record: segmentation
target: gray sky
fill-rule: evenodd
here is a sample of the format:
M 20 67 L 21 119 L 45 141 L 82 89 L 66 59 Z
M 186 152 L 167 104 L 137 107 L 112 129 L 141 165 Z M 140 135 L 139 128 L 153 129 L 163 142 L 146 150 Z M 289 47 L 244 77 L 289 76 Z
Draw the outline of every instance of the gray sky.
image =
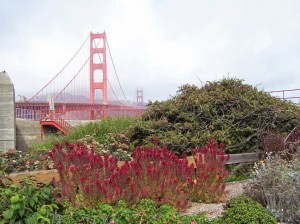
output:
M 16 94 L 31 96 L 52 78 L 68 61 L 91 31 L 98 32 L 106 31 L 121 83 L 128 99 L 135 101 L 137 87 L 143 87 L 145 101 L 166 99 L 175 94 L 178 86 L 186 83 L 195 84 L 201 87 L 201 82 L 212 81 L 226 76 L 242 78 L 248 83 L 270 90 L 300 88 L 300 0 L 155 0 L 94 0 L 39 0 L 0 0 L 0 70 L 6 70 L 15 84 Z M 108 70 L 109 79 L 113 79 L 114 73 Z M 119 88 L 115 82 L 114 88 Z

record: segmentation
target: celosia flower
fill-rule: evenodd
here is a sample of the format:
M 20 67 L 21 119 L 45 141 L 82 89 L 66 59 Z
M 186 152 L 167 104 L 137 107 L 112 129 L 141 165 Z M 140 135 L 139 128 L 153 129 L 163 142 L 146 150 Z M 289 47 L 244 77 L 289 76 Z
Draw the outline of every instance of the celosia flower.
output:
M 71 165 L 70 168 L 71 173 L 72 172 L 76 172 L 77 168 L 75 165 Z
M 159 140 L 158 137 L 154 137 L 153 140 L 156 145 L 157 145 Z
M 81 177 L 80 180 L 81 184 L 84 184 L 85 180 L 86 180 L 85 177 Z
M 86 186 L 84 190 L 86 192 L 84 193 L 89 193 L 90 191 L 90 187 L 88 186 Z

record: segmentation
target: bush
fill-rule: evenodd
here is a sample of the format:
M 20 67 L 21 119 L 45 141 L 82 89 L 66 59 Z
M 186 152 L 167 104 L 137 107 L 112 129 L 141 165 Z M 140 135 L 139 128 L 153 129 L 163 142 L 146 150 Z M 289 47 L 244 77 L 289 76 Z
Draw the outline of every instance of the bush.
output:
M 267 154 L 272 152 L 272 155 L 280 156 L 282 159 L 289 160 L 293 158 L 293 154 L 297 151 L 300 146 L 300 133 L 296 126 L 289 134 L 269 132 L 264 133 L 261 137 L 260 143 L 262 151 Z
M 19 184 L 15 184 L 8 178 L 4 181 L 1 181 L 0 190 L 1 205 L 0 208 L 0 217 L 1 223 L 33 223 L 31 224 L 40 223 L 50 223 L 50 218 L 55 211 L 59 209 L 59 205 L 55 201 L 52 192 L 53 186 L 49 185 L 39 185 L 32 177 L 30 178 L 21 180 Z M 4 175 L 0 179 L 4 180 Z
M 225 155 L 223 148 L 219 149 L 217 143 L 214 141 L 210 141 L 210 144 L 201 149 L 197 147 L 192 150 L 193 155 L 196 167 L 196 175 L 191 186 L 188 187 L 190 196 L 192 201 L 209 203 L 222 201 L 225 192 L 225 188 L 229 172 L 225 169 L 225 165 L 229 158 L 229 155 Z
M 143 115 L 141 121 L 136 124 L 131 132 L 131 141 L 136 145 L 145 145 L 150 144 L 154 136 L 159 137 L 161 144 L 166 146 L 171 149 L 179 155 L 190 150 L 198 145 L 202 146 L 207 144 L 212 138 L 219 143 L 226 143 L 226 153 L 233 153 L 255 151 L 257 146 L 259 135 L 267 131 L 276 131 L 289 133 L 299 122 L 299 110 L 296 104 L 273 97 L 268 93 L 261 91 L 254 87 L 244 84 L 242 80 L 229 78 L 226 78 L 218 81 L 206 83 L 203 87 L 199 88 L 194 85 L 184 85 L 180 87 L 176 95 L 170 99 L 165 101 L 150 103 Z
M 222 217 L 215 220 L 211 223 L 235 224 L 275 224 L 277 223 L 275 218 L 269 215 L 268 215 L 267 211 L 263 206 L 258 203 L 247 197 L 242 195 L 243 196 L 239 196 L 236 198 L 232 199 L 226 204 L 224 214 L 223 212 Z
M 195 162 L 198 170 L 195 175 L 194 164 L 189 165 L 186 155 L 181 159 L 173 153 L 169 152 L 165 146 L 161 148 L 157 145 L 158 141 L 157 138 L 155 147 L 144 148 L 139 147 L 132 153 L 133 161 L 127 161 L 119 168 L 117 164 L 118 160 L 105 154 L 103 156 L 88 148 L 78 143 L 75 146 L 66 142 L 66 150 L 57 142 L 55 146 L 49 153 L 60 175 L 60 180 L 59 184 L 61 191 L 57 194 L 62 200 L 66 198 L 70 201 L 73 206 L 81 204 L 88 206 L 93 206 L 98 203 L 108 203 L 114 205 L 120 200 L 125 200 L 128 205 L 135 205 L 145 198 L 151 199 L 159 205 L 167 203 L 178 208 L 183 209 L 188 205 L 188 198 L 200 202 L 211 202 L 220 201 L 223 195 L 228 173 L 224 168 L 226 162 L 229 157 L 224 155 L 224 151 L 218 149 L 216 142 L 212 141 L 210 145 L 202 149 L 195 149 Z
M 294 154 L 290 160 L 283 159 L 281 155 L 269 155 L 267 158 L 256 165 L 254 174 L 255 178 L 246 190 L 246 194 L 253 199 L 257 201 L 267 208 L 268 212 L 278 219 L 280 221 L 291 223 L 300 223 L 300 169 L 299 152 Z
M 62 217 L 62 222 L 67 224 L 70 223 L 80 223 L 84 224 L 93 223 L 113 224 L 111 223 L 120 224 L 136 223 L 145 224 L 159 224 L 163 223 L 176 224 L 188 224 L 193 223 L 204 224 L 208 224 L 209 222 L 205 217 L 203 213 L 197 215 L 189 216 L 182 215 L 178 213 L 177 209 L 168 205 L 162 205 L 157 207 L 155 202 L 151 200 L 147 199 L 143 199 L 136 207 L 127 207 L 124 201 L 119 201 L 117 206 L 113 207 L 107 204 L 100 204 L 93 208 L 88 208 L 80 207 L 76 209 L 71 208 L 66 210 L 65 214 Z

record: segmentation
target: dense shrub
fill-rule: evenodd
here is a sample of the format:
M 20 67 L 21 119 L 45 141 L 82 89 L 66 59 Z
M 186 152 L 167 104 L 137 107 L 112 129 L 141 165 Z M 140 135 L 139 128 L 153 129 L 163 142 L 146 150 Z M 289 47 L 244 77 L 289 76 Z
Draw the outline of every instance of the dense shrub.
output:
M 41 223 L 50 223 L 50 218 L 55 211 L 59 209 L 59 206 L 52 194 L 53 186 L 49 184 L 47 185 L 41 185 L 36 182 L 33 178 L 29 178 L 21 180 L 19 184 L 15 184 L 8 178 L 4 176 L 1 176 L 0 193 L 1 204 L 0 207 L 0 217 L 1 223 L 30 223 L 34 224 Z
M 280 156 L 282 159 L 289 160 L 293 158 L 293 154 L 297 151 L 300 146 L 300 133 L 298 129 L 297 125 L 290 133 L 278 133 L 271 132 L 269 131 L 260 136 L 260 140 L 261 150 L 265 153 L 272 153 L 272 155 Z
M 202 149 L 197 148 L 193 150 L 197 169 L 196 175 L 194 169 L 194 164 L 189 165 L 185 155 L 181 159 L 173 153 L 169 152 L 166 147 L 159 147 L 157 144 L 159 139 L 155 139 L 156 145 L 153 147 L 139 147 L 132 153 L 133 161 L 127 161 L 119 168 L 117 164 L 118 160 L 105 154 L 103 156 L 88 148 L 78 143 L 75 146 L 66 142 L 66 150 L 58 142 L 48 155 L 52 158 L 60 176 L 60 182 L 58 183 L 62 190 L 58 194 L 63 199 L 67 198 L 73 206 L 80 204 L 92 206 L 98 203 L 108 203 L 114 205 L 120 200 L 125 200 L 127 204 L 134 205 L 143 199 L 148 198 L 154 200 L 158 205 L 167 203 L 178 208 L 184 209 L 188 204 L 188 199 L 200 202 L 211 202 L 220 201 L 224 193 L 225 184 L 228 174 L 224 167 L 228 157 L 224 155 L 224 151 L 218 148 L 216 142 L 212 141 L 209 145 Z
M 209 222 L 205 217 L 203 213 L 196 215 L 187 216 L 185 215 L 181 215 L 175 208 L 168 205 L 162 205 L 157 207 L 155 202 L 151 200 L 147 199 L 143 199 L 136 207 L 127 207 L 124 201 L 119 201 L 118 205 L 114 207 L 110 205 L 106 204 L 100 204 L 93 208 L 89 208 L 79 207 L 78 209 L 70 208 L 66 210 L 64 215 L 62 215 L 61 219 L 63 223 L 69 224 L 74 223 L 80 223 L 85 224 L 94 223 L 113 224 L 111 223 L 120 224 L 133 224 L 137 223 L 144 224 L 160 224 L 164 223 L 175 224 L 188 224 L 192 223 L 203 224 L 208 224 Z
M 266 207 L 270 214 L 276 217 L 278 220 L 290 223 L 300 223 L 300 159 L 299 152 L 295 152 L 295 153 L 290 160 L 286 160 L 286 157 L 282 157 L 282 155 L 270 155 L 265 160 L 257 164 L 255 168 L 255 178 L 246 190 L 246 194 Z
M 249 198 L 246 197 L 242 195 L 236 198 L 232 199 L 226 204 L 224 214 L 223 212 L 222 217 L 215 220 L 211 223 L 234 224 L 250 224 L 248 223 L 255 224 L 275 224 L 277 223 L 275 218 L 269 215 L 264 207 L 258 203 Z
M 211 139 L 215 139 L 218 143 L 225 142 L 227 153 L 254 151 L 257 146 L 258 136 L 262 134 L 266 131 L 290 132 L 299 122 L 299 110 L 296 105 L 290 102 L 278 99 L 263 91 L 260 91 L 255 87 L 245 84 L 241 80 L 229 78 L 226 78 L 219 81 L 206 83 L 203 87 L 199 88 L 193 85 L 184 85 L 180 87 L 176 95 L 170 99 L 165 101 L 150 103 L 143 115 L 141 121 L 136 124 L 131 132 L 131 140 L 136 145 L 145 145 L 150 144 L 154 136 L 158 136 L 161 143 L 179 154 L 186 152 L 198 145 L 205 145 Z

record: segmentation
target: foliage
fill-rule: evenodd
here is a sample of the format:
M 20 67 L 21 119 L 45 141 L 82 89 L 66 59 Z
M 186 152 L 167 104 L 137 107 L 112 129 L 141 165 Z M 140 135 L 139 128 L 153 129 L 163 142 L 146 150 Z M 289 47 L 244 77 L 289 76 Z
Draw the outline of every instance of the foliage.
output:
M 7 181 L 3 182 L 0 186 L 0 195 L 1 199 L 0 214 L 1 223 L 50 223 L 50 217 L 54 211 L 59 209 L 58 205 L 55 200 L 51 192 L 53 188 L 51 185 L 39 185 L 32 177 L 28 177 L 30 178 L 21 180 L 19 184 L 15 184 L 11 181 Z
M 117 118 L 107 118 L 102 120 L 91 122 L 77 126 L 73 132 L 68 136 L 63 135 L 65 134 L 52 135 L 48 137 L 44 140 L 33 143 L 30 147 L 30 151 L 39 151 L 37 150 L 47 151 L 52 148 L 55 142 L 60 142 L 58 143 L 63 144 L 67 139 L 71 142 L 75 142 L 80 139 L 84 138 L 87 136 L 93 136 L 93 139 L 100 144 L 104 144 L 106 146 L 107 141 L 109 133 L 122 134 L 126 134 L 130 128 L 136 121 L 139 118 L 125 117 L 119 117 Z
M 155 202 L 151 200 L 147 199 L 143 199 L 136 207 L 127 207 L 125 202 L 121 200 L 116 207 L 106 204 L 100 204 L 93 208 L 85 208 L 81 206 L 77 209 L 71 208 L 72 209 L 67 209 L 65 213 L 62 217 L 62 221 L 67 224 L 70 223 L 101 223 L 106 224 L 104 223 L 127 224 L 131 223 L 133 224 L 137 223 L 144 224 L 159 224 L 163 223 L 176 224 L 185 224 L 192 223 L 205 224 L 210 222 L 205 218 L 203 213 L 196 215 L 190 216 L 182 215 L 174 208 L 169 205 L 162 205 L 157 207 Z
M 9 150 L 3 153 L 0 152 L 0 168 L 4 170 L 8 173 L 25 171 L 42 170 L 53 169 L 53 164 L 51 160 L 47 155 L 47 151 L 52 148 L 55 142 L 64 143 L 68 137 L 73 142 L 78 141 L 85 145 L 89 148 L 94 147 L 98 152 L 102 154 L 106 153 L 121 160 L 131 160 L 130 151 L 133 151 L 130 147 L 130 141 L 126 134 L 127 131 L 137 118 L 122 117 L 120 118 L 110 118 L 103 120 L 86 124 L 82 124 L 71 133 L 69 137 L 63 134 L 53 135 L 49 136 L 44 140 L 33 143 L 29 152 L 25 152 L 14 150 Z
M 276 154 L 276 155 L 281 157 L 282 159 L 289 160 L 293 158 L 293 154 L 297 151 L 300 146 L 300 131 L 298 130 L 299 126 L 296 126 L 288 135 L 281 133 L 267 132 L 261 136 L 260 144 L 263 152 L 268 154 L 269 153 Z
M 203 87 L 199 88 L 194 85 L 184 85 L 180 87 L 176 95 L 166 101 L 150 103 L 142 116 L 142 120 L 135 125 L 131 131 L 131 139 L 134 145 L 149 145 L 155 136 L 159 137 L 161 144 L 166 146 L 179 154 L 186 152 L 198 145 L 205 145 L 209 140 L 214 139 L 219 143 L 223 142 L 227 145 L 226 150 L 227 153 L 232 153 L 254 151 L 257 146 L 258 136 L 267 131 L 290 132 L 299 122 L 299 109 L 293 103 L 270 96 L 270 94 L 260 90 L 250 85 L 244 84 L 242 80 L 230 78 L 225 78 L 218 81 L 206 83 Z
M 279 155 L 275 155 L 269 154 L 265 161 L 262 161 L 255 166 L 254 174 L 255 178 L 246 190 L 246 194 L 263 205 L 268 209 L 269 213 L 276 217 L 278 220 L 290 223 L 300 223 L 300 153 L 296 151 L 290 160 L 286 160 L 286 157 Z
M 26 171 L 53 169 L 53 164 L 51 160 L 47 155 L 45 152 L 38 151 L 29 153 L 24 152 L 11 149 L 7 151 L 0 153 L 0 169 L 7 173 Z
M 81 139 L 76 140 L 90 149 L 91 148 L 95 148 L 95 150 L 101 154 L 108 154 L 113 157 L 117 158 L 120 160 L 132 160 L 131 155 L 128 151 L 130 150 L 130 140 L 125 134 L 117 133 L 109 133 L 106 135 L 106 139 L 104 143 L 102 144 L 96 141 L 94 136 L 87 136 Z
M 159 147 L 157 144 L 159 139 L 155 139 L 155 147 L 138 147 L 132 154 L 133 160 L 124 162 L 122 166 L 118 167 L 117 159 L 106 154 L 102 155 L 78 143 L 73 145 L 66 142 L 66 150 L 57 142 L 55 146 L 49 153 L 60 175 L 60 181 L 58 184 L 62 190 L 56 194 L 61 200 L 68 199 L 74 207 L 80 204 L 87 206 L 93 206 L 98 203 L 108 203 L 114 205 L 120 200 L 125 200 L 128 205 L 135 205 L 145 198 L 154 200 L 158 205 L 167 203 L 178 208 L 183 209 L 188 205 L 188 198 L 198 201 L 205 202 L 221 201 L 223 195 L 228 172 L 223 169 L 228 157 L 224 155 L 224 151 L 218 149 L 216 142 L 211 141 L 211 144 L 202 149 L 194 149 L 196 166 L 198 170 L 195 175 L 194 164 L 189 165 L 185 154 L 181 159 L 173 153 L 169 152 L 166 147 Z
M 252 178 L 253 177 L 252 174 L 254 163 L 255 162 L 251 162 L 247 163 L 232 164 L 228 164 L 224 167 L 230 172 L 230 174 L 227 181 L 228 182 L 240 181 Z
M 192 151 L 196 166 L 196 176 L 192 183 L 188 188 L 190 192 L 191 199 L 192 201 L 209 203 L 221 201 L 224 195 L 225 189 L 226 184 L 229 173 L 225 168 L 225 165 L 229 158 L 229 155 L 225 155 L 223 148 L 219 149 L 217 143 L 211 140 L 210 144 L 201 149 L 198 148 L 192 149 Z
M 247 197 L 242 195 L 230 200 L 226 205 L 225 210 L 221 217 L 213 221 L 212 223 L 233 224 L 250 224 L 248 223 L 255 224 L 277 224 L 276 219 L 268 214 L 266 209 L 261 205 L 258 203 Z

